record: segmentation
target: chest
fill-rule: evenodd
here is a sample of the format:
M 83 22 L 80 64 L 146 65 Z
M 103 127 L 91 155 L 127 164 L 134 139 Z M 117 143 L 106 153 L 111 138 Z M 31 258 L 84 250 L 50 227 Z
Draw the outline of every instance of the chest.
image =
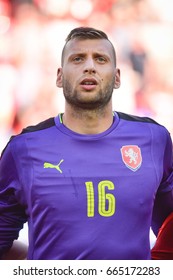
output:
M 135 141 L 124 140 L 123 142 L 116 138 L 112 138 L 107 141 L 95 141 L 91 142 L 70 140 L 57 143 L 53 145 L 40 145 L 36 149 L 32 149 L 30 156 L 32 159 L 32 170 L 33 168 L 32 183 L 27 190 L 30 194 L 31 201 L 30 203 L 34 209 L 41 208 L 45 209 L 49 206 L 50 211 L 76 216 L 76 213 L 83 213 L 84 216 L 92 216 L 96 214 L 106 216 L 113 215 L 117 210 L 123 208 L 125 212 L 130 209 L 141 211 L 141 207 L 149 205 L 152 207 L 153 200 L 159 184 L 156 174 L 160 173 L 161 178 L 161 169 L 158 161 L 153 159 L 152 149 L 145 139 L 140 139 Z

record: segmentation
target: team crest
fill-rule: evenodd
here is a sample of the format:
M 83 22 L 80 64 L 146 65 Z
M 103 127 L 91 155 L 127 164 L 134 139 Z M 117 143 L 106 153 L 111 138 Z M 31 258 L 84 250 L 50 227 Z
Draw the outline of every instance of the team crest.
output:
M 133 171 L 135 171 L 139 169 L 142 163 L 142 159 L 141 150 L 137 145 L 128 145 L 126 146 L 122 146 L 121 151 L 122 159 L 124 163 L 127 167 Z

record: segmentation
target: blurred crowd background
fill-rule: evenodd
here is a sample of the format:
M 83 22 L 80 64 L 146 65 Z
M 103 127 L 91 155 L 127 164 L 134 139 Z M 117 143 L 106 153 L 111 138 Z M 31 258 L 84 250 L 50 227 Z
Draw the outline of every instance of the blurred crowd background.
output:
M 167 127 L 173 136 L 173 16 L 172 1 L 168 0 L 71 0 L 10 0 L 0 0 L 0 151 L 4 148 L 10 136 L 20 132 L 22 128 L 39 122 L 49 117 L 56 115 L 64 110 L 64 101 L 62 91 L 56 87 L 56 73 L 60 63 L 61 51 L 67 35 L 71 29 L 80 26 L 92 26 L 107 32 L 117 51 L 118 66 L 121 70 L 121 88 L 115 91 L 113 97 L 113 105 L 115 110 L 132 114 L 151 117 Z

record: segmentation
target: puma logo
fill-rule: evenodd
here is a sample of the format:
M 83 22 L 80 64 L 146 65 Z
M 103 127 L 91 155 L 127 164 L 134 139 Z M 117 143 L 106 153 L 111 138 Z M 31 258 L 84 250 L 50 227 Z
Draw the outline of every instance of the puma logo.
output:
M 60 161 L 57 165 L 55 165 L 48 162 L 45 162 L 44 164 L 44 168 L 54 168 L 61 173 L 62 173 L 62 170 L 60 168 L 61 163 L 64 161 L 63 159 L 61 160 Z

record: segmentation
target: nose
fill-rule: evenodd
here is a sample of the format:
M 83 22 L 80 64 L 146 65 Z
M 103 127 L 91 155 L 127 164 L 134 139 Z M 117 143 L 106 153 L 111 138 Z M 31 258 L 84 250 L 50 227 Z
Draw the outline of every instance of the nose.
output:
M 91 74 L 96 73 L 95 65 L 93 59 L 92 58 L 88 58 L 85 62 L 84 67 L 84 73 L 88 73 Z

